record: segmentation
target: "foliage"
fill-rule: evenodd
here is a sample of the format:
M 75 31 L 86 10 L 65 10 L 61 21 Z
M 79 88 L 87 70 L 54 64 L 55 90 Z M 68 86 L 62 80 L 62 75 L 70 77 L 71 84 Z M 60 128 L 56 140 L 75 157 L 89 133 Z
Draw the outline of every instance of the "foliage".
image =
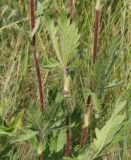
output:
M 58 24 L 56 27 L 53 20 L 49 20 L 49 22 L 47 22 L 47 28 L 50 34 L 53 45 L 54 46 L 57 57 L 62 66 L 68 66 L 68 65 L 72 59 L 76 57 L 77 50 L 78 44 L 79 46 L 79 41 L 78 41 L 80 37 L 78 34 L 78 30 L 73 22 L 73 24 L 70 24 L 70 20 L 66 18 L 62 17 L 63 18 L 58 19 Z
M 0 160 L 15 160 L 22 159 L 27 160 L 38 159 L 38 153 L 43 152 L 43 160 L 65 159 L 64 154 L 66 142 L 66 126 L 65 117 L 67 113 L 63 96 L 63 74 L 60 70 L 69 66 L 70 82 L 70 98 L 67 98 L 67 102 L 70 109 L 70 124 L 69 128 L 71 132 L 71 153 L 67 160 L 82 160 L 115 159 L 126 160 L 130 159 L 130 152 L 131 140 L 130 136 L 131 126 L 131 122 L 130 113 L 131 115 L 130 74 L 131 66 L 130 62 L 131 56 L 130 52 L 131 32 L 130 34 L 131 24 L 130 20 L 131 18 L 131 4 L 128 0 L 119 1 L 101 0 L 101 14 L 99 26 L 98 53 L 96 64 L 92 64 L 93 29 L 95 14 L 95 7 L 96 1 L 82 0 L 75 0 L 75 15 L 71 18 L 68 12 L 69 3 L 68 0 L 46 0 L 36 1 L 35 15 L 36 17 L 36 26 L 32 32 L 30 30 L 30 18 L 29 14 L 30 8 L 30 4 L 24 0 L 1 0 L 0 3 L 0 64 Z M 43 90 L 45 97 L 45 110 L 42 114 L 39 109 L 38 86 L 36 82 L 34 62 L 34 57 L 31 50 L 30 38 L 35 34 L 36 36 L 36 51 L 39 56 L 42 79 Z M 83 115 L 85 109 L 88 96 L 91 96 L 93 108 L 91 113 L 86 146 L 82 150 L 79 146 L 82 127 Z M 92 84 L 92 90 L 90 87 L 90 80 Z

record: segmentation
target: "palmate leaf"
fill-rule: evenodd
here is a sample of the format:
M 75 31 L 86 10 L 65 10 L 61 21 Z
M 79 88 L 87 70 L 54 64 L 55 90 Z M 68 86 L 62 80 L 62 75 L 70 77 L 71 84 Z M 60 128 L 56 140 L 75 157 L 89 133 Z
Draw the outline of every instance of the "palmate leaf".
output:
M 43 62 L 43 68 L 50 69 L 57 68 L 55 67 L 60 67 L 60 63 L 54 59 L 52 58 L 47 61 L 45 59 Z
M 60 54 L 58 40 L 57 31 L 58 33 L 58 27 L 54 25 L 54 21 L 53 20 L 49 20 L 47 23 L 47 29 L 50 35 L 52 42 L 53 46 L 55 50 L 56 55 L 58 59 L 62 66 L 62 60 Z
M 114 145 L 119 144 L 117 143 L 121 141 L 125 139 L 123 138 L 127 138 L 125 135 L 127 131 L 131 129 L 131 118 L 129 118 L 122 127 L 119 133 L 120 134 L 117 134 L 113 140 L 102 152 L 102 154 L 108 153 L 106 152 L 108 151 L 113 147 L 111 146 L 116 146 Z
M 56 26 L 54 25 L 54 21 L 52 20 L 49 21 L 47 25 L 47 29 L 50 35 L 57 57 L 59 60 L 62 66 L 67 66 L 73 58 L 75 58 L 79 44 L 80 35 L 78 34 L 78 30 L 75 24 L 76 23 L 70 23 L 70 20 L 66 18 L 60 18 Z
M 38 2 L 38 7 L 35 14 L 36 16 L 40 16 L 44 14 L 44 12 L 48 7 L 49 9 L 50 4 L 51 6 L 52 0 L 44 0 L 42 3 Z
M 123 124 L 123 122 L 125 118 L 125 114 L 120 112 L 123 111 L 121 110 L 125 107 L 126 103 L 126 101 L 124 101 L 120 103 L 119 99 L 116 103 L 114 111 L 111 117 L 106 123 L 103 128 L 99 130 L 97 127 L 95 132 L 96 134 L 96 139 L 94 139 L 94 143 L 96 154 L 97 155 L 101 152 L 103 148 L 107 146 L 112 140 L 115 136 L 118 131 L 119 131 Z
M 106 150 L 106 151 L 110 149 L 111 148 L 108 148 L 109 145 L 113 146 L 114 145 L 121 140 L 122 137 L 119 137 L 119 141 L 118 139 L 115 143 L 114 141 L 116 137 L 116 135 L 120 129 L 124 127 L 126 123 L 127 122 L 123 123 L 123 122 L 125 118 L 125 113 L 123 112 L 122 111 L 126 104 L 126 101 L 120 102 L 120 99 L 118 99 L 116 103 L 114 111 L 111 117 L 101 129 L 96 128 L 95 133 L 96 133 L 96 137 L 91 145 L 90 145 L 81 152 L 76 159 L 79 160 L 87 160 L 85 159 L 91 160 L 95 159 L 100 156 L 101 153 Z
M 59 19 L 58 24 L 59 29 L 60 43 L 60 51 L 62 56 L 62 60 L 65 66 L 69 63 L 71 59 L 75 57 L 77 52 L 77 48 L 79 45 L 79 41 L 80 35 L 78 34 L 78 30 L 75 24 L 75 23 L 70 24 L 70 20 L 68 19 Z

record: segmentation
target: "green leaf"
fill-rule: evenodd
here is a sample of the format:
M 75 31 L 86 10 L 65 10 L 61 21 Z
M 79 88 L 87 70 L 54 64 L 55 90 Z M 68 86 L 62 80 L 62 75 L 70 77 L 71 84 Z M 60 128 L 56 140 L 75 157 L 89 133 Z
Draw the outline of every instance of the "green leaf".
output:
M 43 68 L 50 69 L 57 68 L 55 67 L 60 67 L 60 63 L 54 59 L 52 57 L 50 60 L 46 61 L 43 62 Z
M 56 136 L 52 135 L 54 136 L 51 136 L 50 140 L 49 147 L 51 153 L 55 152 L 56 148 Z
M 2 148 L 0 152 L 0 156 L 1 158 L 7 156 L 11 150 L 12 148 L 12 144 L 9 143 L 7 144 Z
M 91 154 L 92 156 L 92 152 L 91 148 L 84 148 L 86 149 L 82 150 L 81 154 L 80 152 L 77 158 L 74 160 L 88 160 L 86 159 L 91 160 L 92 160 L 90 156 Z
M 48 20 L 47 27 L 47 29 L 50 35 L 55 51 L 57 57 L 62 66 L 68 66 L 70 62 L 73 58 L 76 58 L 77 49 L 79 45 L 80 34 L 79 36 L 78 31 L 78 30 L 75 23 L 70 23 L 70 20 L 64 17 L 60 18 L 59 19 L 57 25 L 55 25 L 53 20 Z
M 48 7 L 49 9 L 50 4 L 51 6 L 52 0 L 44 0 L 41 4 L 39 1 L 38 6 L 38 7 L 35 13 L 36 16 L 40 16 L 44 14 L 44 12 Z
M 29 140 L 36 136 L 38 133 L 38 132 L 30 130 L 24 130 L 23 134 L 18 135 L 13 142 L 20 142 Z
M 65 130 L 63 130 L 59 132 L 57 141 L 57 145 L 56 152 L 58 152 L 63 149 L 63 148 L 66 143 L 65 139 L 66 135 L 66 134 Z
M 31 138 L 32 145 L 35 151 L 36 150 L 37 150 L 38 145 L 38 141 L 36 137 L 37 136 L 35 136 Z
M 14 134 L 17 130 L 18 129 L 20 129 L 21 128 L 22 120 L 24 112 L 24 110 L 19 113 L 18 114 L 12 122 L 11 121 L 10 128 L 14 128 L 13 129 Z
M 36 129 L 40 129 L 42 118 L 42 114 L 38 106 L 38 104 L 34 104 L 32 102 L 26 113 L 27 115 L 27 120 L 29 123 L 30 126 L 31 124 L 31 129 L 32 127 Z
M 93 92 L 91 92 L 91 96 L 93 104 L 93 109 L 95 110 L 95 114 L 96 118 L 99 118 L 100 108 L 101 108 L 100 105 L 100 101 L 97 97 L 97 95 Z
M 126 101 L 120 102 L 120 101 L 119 99 L 116 103 L 114 111 L 111 117 L 102 128 L 102 129 L 99 130 L 97 127 L 95 131 L 96 135 L 96 139 L 94 139 L 94 143 L 96 152 L 96 156 L 97 155 L 101 152 L 103 148 L 107 146 L 113 139 L 118 131 L 119 131 L 123 124 L 123 122 L 125 118 L 125 114 L 120 112 L 123 110 L 122 109 L 125 107 L 126 103 Z
M 54 47 L 56 55 L 58 59 L 62 66 L 62 59 L 61 59 L 59 47 L 58 40 L 57 31 L 58 33 L 58 27 L 54 25 L 54 21 L 52 20 L 48 20 L 47 25 L 47 29 L 49 33 Z
M 12 135 L 13 129 L 14 128 L 9 128 L 2 126 L 0 126 L 0 135 Z
M 58 92 L 56 96 L 55 101 L 57 104 L 62 102 L 63 100 L 63 94 L 60 92 Z
M 122 82 L 124 81 L 115 81 L 115 80 L 109 84 L 105 87 L 103 88 L 106 89 L 116 87 L 124 83 Z
M 9 126 L 9 127 L 0 126 L 0 135 L 4 135 L 13 136 L 13 135 L 17 130 L 18 129 L 20 128 L 23 115 L 24 111 L 23 111 L 21 112 L 20 112 L 16 118 Z
M 65 18 L 60 18 L 58 22 L 59 34 L 60 38 L 60 42 L 59 47 L 60 45 L 60 50 L 62 57 L 63 62 L 65 66 L 69 64 L 68 63 L 72 60 L 72 58 L 76 57 L 76 54 L 78 50 L 77 49 L 79 45 L 80 34 L 79 36 L 78 31 L 78 30 L 75 23 L 70 23 L 70 20 Z

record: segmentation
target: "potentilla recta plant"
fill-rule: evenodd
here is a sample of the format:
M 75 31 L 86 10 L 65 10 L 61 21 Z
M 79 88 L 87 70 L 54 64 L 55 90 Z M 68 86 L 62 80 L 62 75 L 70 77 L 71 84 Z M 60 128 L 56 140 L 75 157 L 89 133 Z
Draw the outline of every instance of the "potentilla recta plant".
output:
M 58 59 L 60 64 L 60 68 L 63 73 L 63 89 L 64 103 L 67 110 L 66 123 L 67 128 L 66 131 L 66 145 L 65 156 L 69 156 L 70 152 L 71 139 L 69 130 L 70 114 L 70 108 L 68 105 L 67 99 L 71 96 L 70 93 L 70 66 L 72 62 L 73 59 L 76 58 L 77 50 L 79 43 L 80 35 L 78 34 L 78 30 L 75 23 L 71 23 L 70 20 L 63 16 L 64 17 L 59 18 L 57 22 L 57 25 L 55 25 L 54 20 L 49 20 L 48 22 L 47 29 L 49 33 L 56 55 L 57 59 Z

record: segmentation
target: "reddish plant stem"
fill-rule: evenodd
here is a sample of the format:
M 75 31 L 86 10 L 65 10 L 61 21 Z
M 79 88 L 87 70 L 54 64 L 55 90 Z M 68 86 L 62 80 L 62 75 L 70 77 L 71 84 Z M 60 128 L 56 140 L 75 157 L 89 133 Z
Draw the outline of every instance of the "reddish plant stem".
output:
M 40 101 L 40 109 L 42 113 L 44 110 L 44 100 L 42 86 L 41 75 L 40 70 L 40 66 L 39 59 L 36 55 L 36 50 L 35 41 L 36 43 L 35 37 L 35 33 L 32 38 L 32 43 L 31 41 L 32 48 L 34 55 L 34 59 L 36 71 L 36 73 L 38 84 L 39 93 Z M 32 32 L 35 26 L 35 5 L 34 0 L 30 0 L 31 6 L 31 26 Z M 42 160 L 42 154 L 41 154 L 39 155 L 38 156 L 38 160 Z
M 35 4 L 34 0 L 30 0 L 31 6 L 31 23 L 32 31 L 35 27 L 35 6 L 34 2 Z M 32 46 L 35 47 L 35 34 L 32 38 Z
M 70 137 L 69 124 L 69 116 L 67 116 L 66 119 L 66 126 L 67 124 L 66 133 L 66 145 L 65 156 L 68 157 L 70 153 L 71 137 Z
M 38 160 L 42 160 L 42 154 L 38 156 Z
M 75 13 L 75 0 L 69 0 L 68 5 L 68 11 L 71 17 L 72 19 Z
M 81 138 L 80 144 L 80 148 L 83 148 L 85 146 L 87 138 L 88 130 L 88 126 L 83 126 Z M 89 112 L 90 113 L 92 108 L 91 97 L 90 95 L 87 100 L 87 104 L 85 114 L 87 114 Z M 89 115 L 90 115 L 91 114 L 89 114 Z M 85 124 L 84 123 L 84 125 L 85 125 Z
M 31 42 L 34 54 L 34 58 L 36 71 L 36 74 L 38 82 L 39 93 L 40 101 L 40 109 L 42 113 L 44 110 L 44 99 L 43 94 L 42 83 L 41 79 L 40 66 L 39 60 L 37 56 L 36 55 L 36 49 L 35 44 L 36 40 L 35 39 L 35 34 L 32 38 L 32 44 Z M 32 31 L 34 29 L 35 25 L 35 5 L 34 0 L 30 0 L 31 6 L 31 25 Z
M 96 8 L 95 22 L 94 36 L 94 38 L 93 42 L 94 40 L 93 45 L 93 63 L 95 64 L 96 63 L 97 53 L 97 46 L 98 38 L 99 24 L 100 11 L 97 9 Z
M 71 140 L 69 126 L 70 122 L 69 121 L 70 117 L 69 113 L 70 113 L 67 107 L 67 114 L 68 114 L 66 118 L 66 126 L 67 124 L 66 133 L 66 143 L 65 156 L 68 157 L 70 153 Z M 64 84 L 65 82 L 64 87 L 64 96 L 65 98 L 69 96 L 70 92 L 69 91 L 69 82 L 67 82 L 69 77 L 68 78 L 69 74 L 68 68 L 65 68 L 63 72 L 64 74 Z M 68 11 L 70 15 L 71 19 L 72 20 L 75 13 L 75 0 L 69 0 L 68 5 Z
M 82 129 L 82 132 L 81 140 L 80 144 L 80 148 L 83 148 L 85 145 L 87 137 L 87 129 L 89 128 L 85 127 Z
M 99 9 L 100 5 L 100 1 L 98 0 L 96 6 L 95 22 L 94 36 L 93 43 L 93 61 L 94 65 L 96 63 L 97 55 L 97 45 L 98 39 L 99 25 L 100 11 L 100 7 Z M 84 126 L 82 130 L 81 140 L 80 143 L 80 147 L 83 148 L 85 146 L 88 132 L 88 126 Z M 89 113 L 88 118 L 90 118 L 90 114 L 93 106 L 92 107 L 91 96 L 89 96 L 87 102 L 86 110 L 85 113 L 86 116 L 88 112 Z M 92 81 L 90 81 L 90 88 L 92 91 Z
M 34 58 L 35 60 L 36 71 L 38 82 L 39 89 L 40 103 L 40 109 L 42 113 L 44 110 L 44 101 L 42 87 L 41 75 L 40 70 L 40 66 L 38 57 L 35 56 Z

